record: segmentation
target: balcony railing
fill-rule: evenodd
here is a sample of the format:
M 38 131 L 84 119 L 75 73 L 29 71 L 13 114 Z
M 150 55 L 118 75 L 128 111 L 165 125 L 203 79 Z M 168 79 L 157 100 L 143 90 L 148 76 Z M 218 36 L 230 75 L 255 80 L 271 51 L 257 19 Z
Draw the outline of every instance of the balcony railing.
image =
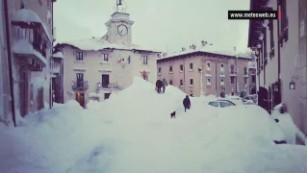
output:
M 73 81 L 72 84 L 72 90 L 75 91 L 86 91 L 87 90 L 89 86 L 88 85 L 88 81 Z
M 237 76 L 237 72 L 235 71 L 230 71 L 230 76 Z
M 119 89 L 119 85 L 116 83 L 110 83 L 108 84 L 102 84 L 102 88 L 115 89 Z

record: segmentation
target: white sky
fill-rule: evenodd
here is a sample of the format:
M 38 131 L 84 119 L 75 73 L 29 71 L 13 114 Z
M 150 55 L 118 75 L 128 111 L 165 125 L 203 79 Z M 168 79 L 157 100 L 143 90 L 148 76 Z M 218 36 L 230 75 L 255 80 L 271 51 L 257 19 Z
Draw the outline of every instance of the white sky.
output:
M 232 50 L 235 45 L 238 51 L 243 52 L 247 49 L 248 29 L 248 20 L 228 20 L 228 10 L 249 10 L 249 0 L 155 0 L 123 0 L 127 5 L 127 12 L 130 13 L 130 19 L 135 22 L 132 27 L 132 39 L 133 43 L 143 46 L 164 51 L 180 51 L 182 46 L 188 48 L 190 44 L 200 45 L 201 39 L 214 44 L 218 50 Z M 59 0 L 55 3 L 54 16 L 56 31 L 56 37 L 58 42 L 87 38 L 94 36 L 102 36 L 106 33 L 107 29 L 104 23 L 110 19 L 110 15 L 115 11 L 116 0 Z

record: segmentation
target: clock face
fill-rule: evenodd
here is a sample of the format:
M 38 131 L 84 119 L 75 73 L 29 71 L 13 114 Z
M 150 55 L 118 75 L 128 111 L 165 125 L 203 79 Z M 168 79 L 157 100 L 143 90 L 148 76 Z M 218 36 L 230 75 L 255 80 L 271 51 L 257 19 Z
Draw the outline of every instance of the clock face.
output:
M 128 31 L 128 30 L 127 26 L 126 26 L 122 24 L 123 25 L 119 25 L 117 29 L 117 30 L 119 34 L 119 35 L 123 36 L 127 35 Z

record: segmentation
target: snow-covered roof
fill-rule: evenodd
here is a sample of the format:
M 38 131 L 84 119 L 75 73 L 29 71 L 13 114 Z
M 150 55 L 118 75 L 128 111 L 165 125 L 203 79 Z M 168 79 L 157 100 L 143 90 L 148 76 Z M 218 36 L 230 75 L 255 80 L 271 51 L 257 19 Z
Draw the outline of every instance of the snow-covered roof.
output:
M 22 39 L 21 39 L 17 41 L 13 44 L 13 48 L 12 49 L 14 53 L 18 54 L 35 55 L 35 57 L 36 57 L 45 65 L 47 64 L 47 60 L 42 55 L 42 54 L 37 51 L 33 48 L 32 44 L 30 44 L 28 40 Z
M 248 62 L 248 68 L 254 68 L 255 70 L 256 66 L 256 62 Z
M 78 40 L 70 41 L 66 41 L 58 44 L 65 44 L 73 46 L 83 50 L 92 50 L 96 51 L 104 49 L 114 49 L 131 50 L 147 51 L 152 52 L 159 53 L 160 51 L 144 48 L 140 46 L 134 44 L 128 45 L 111 43 L 106 40 L 102 38 L 92 38 L 88 39 Z
M 33 23 L 37 23 L 41 24 L 49 40 L 50 41 L 54 40 L 53 39 L 52 35 L 49 32 L 49 31 L 46 26 L 42 21 L 38 15 L 33 11 L 29 9 L 20 9 L 14 14 L 12 18 L 12 22 L 19 23 L 24 23 L 28 24 Z
M 211 46 L 206 46 L 208 47 L 202 47 L 194 49 L 189 49 L 182 51 L 168 54 L 164 57 L 158 58 L 161 59 L 168 59 L 174 57 L 185 55 L 198 52 L 207 53 L 215 54 L 217 55 L 230 56 L 234 57 L 235 56 L 239 58 L 251 59 L 250 58 L 247 54 L 239 53 L 234 52 L 236 51 L 219 50 Z
M 62 52 L 58 52 L 52 55 L 54 56 L 51 57 L 55 58 L 59 58 L 63 59 L 63 53 Z
M 17 22 L 31 23 L 42 23 L 40 17 L 33 11 L 29 9 L 22 9 L 18 10 L 14 15 L 13 14 L 12 21 Z

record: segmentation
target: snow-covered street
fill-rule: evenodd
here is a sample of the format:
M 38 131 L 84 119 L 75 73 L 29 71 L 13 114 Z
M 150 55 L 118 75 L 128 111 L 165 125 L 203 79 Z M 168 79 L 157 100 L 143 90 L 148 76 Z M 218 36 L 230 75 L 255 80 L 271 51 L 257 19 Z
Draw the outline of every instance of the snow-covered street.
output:
M 139 78 L 135 78 L 132 86 L 116 94 L 112 94 L 110 99 L 104 102 L 91 102 L 86 109 L 82 109 L 75 100 L 62 105 L 56 105 L 52 110 L 43 110 L 18 121 L 19 127 L 15 128 L 9 128 L 0 123 L 0 173 L 202 173 L 206 172 L 215 173 L 262 173 L 266 172 L 275 173 L 289 172 L 302 173 L 307 173 L 307 147 L 287 144 L 279 145 L 274 144 L 273 140 L 281 140 L 286 138 L 283 132 L 262 108 L 254 105 L 232 107 L 221 109 L 208 106 L 205 98 L 191 98 L 192 105 L 191 110 L 185 113 L 181 104 L 185 94 L 175 87 L 167 86 L 165 94 L 157 94 L 153 85 Z M 175 119 L 171 119 L 169 114 L 173 111 L 177 112 Z

